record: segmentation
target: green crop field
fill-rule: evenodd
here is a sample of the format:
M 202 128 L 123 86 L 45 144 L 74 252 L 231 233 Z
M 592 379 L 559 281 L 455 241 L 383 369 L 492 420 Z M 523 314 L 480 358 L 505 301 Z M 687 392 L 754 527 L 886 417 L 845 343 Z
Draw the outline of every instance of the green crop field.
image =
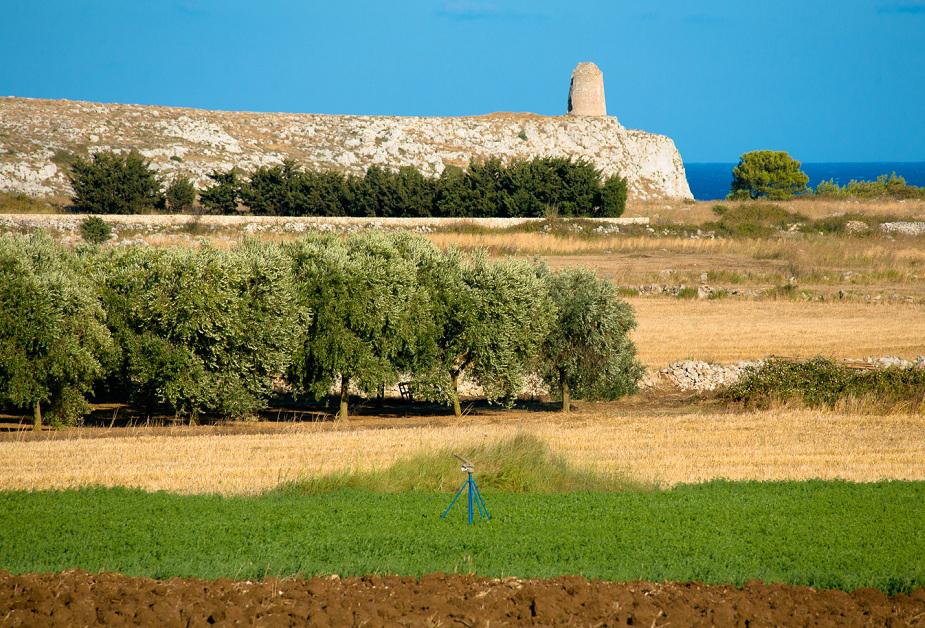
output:
M 869 585 L 891 593 L 925 585 L 925 482 L 852 483 L 813 481 L 780 483 L 722 482 L 681 486 L 668 491 L 544 494 L 483 491 L 494 520 L 471 527 L 465 525 L 464 505 L 460 504 L 446 522 L 437 518 L 450 495 L 433 493 L 382 493 L 347 489 L 306 496 L 291 488 L 255 497 L 184 496 L 119 489 L 0 493 L 0 569 L 16 572 L 48 572 L 76 568 L 165 578 L 175 576 L 251 578 L 336 573 L 343 575 L 378 573 L 417 575 L 433 572 L 468 572 L 491 576 L 548 577 L 566 573 L 607 580 L 674 580 L 740 584 L 751 579 L 851 590 Z

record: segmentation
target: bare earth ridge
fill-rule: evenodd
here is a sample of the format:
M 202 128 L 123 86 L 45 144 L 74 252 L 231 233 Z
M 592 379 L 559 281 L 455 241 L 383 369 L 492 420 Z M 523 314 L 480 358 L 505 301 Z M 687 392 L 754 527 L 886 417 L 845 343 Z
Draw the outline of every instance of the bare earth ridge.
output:
M 920 625 L 925 619 L 925 589 L 893 596 L 869 589 L 847 592 L 751 582 L 740 588 L 726 585 L 710 586 L 694 583 L 602 582 L 576 577 L 563 577 L 549 580 L 491 579 L 471 576 L 434 574 L 422 577 L 368 576 L 357 578 L 320 577 L 259 582 L 223 580 L 210 581 L 174 578 L 166 581 L 73 571 L 62 574 L 14 575 L 0 572 L 0 623 L 11 626 L 140 625 L 178 626 L 239 625 L 289 626 L 406 625 L 449 626 L 574 625 L 598 626 L 637 625 L 709 626 L 722 625 L 764 626 L 783 625 L 845 626 L 890 625 Z
M 607 176 L 617 172 L 628 179 L 630 196 L 638 200 L 654 198 L 692 198 L 681 158 L 671 138 L 622 127 L 615 117 L 547 116 L 512 114 L 463 117 L 412 117 L 230 112 L 166 107 L 4 97 L 0 99 L 0 191 L 22 192 L 34 196 L 67 195 L 69 191 L 65 171 L 72 158 L 103 150 L 138 150 L 163 174 L 183 173 L 204 187 L 209 171 L 237 166 L 246 170 L 292 158 L 310 168 L 359 173 L 374 163 L 392 168 L 410 164 L 428 175 L 439 175 L 448 164 L 464 166 L 472 159 L 495 157 L 567 156 L 592 160 Z

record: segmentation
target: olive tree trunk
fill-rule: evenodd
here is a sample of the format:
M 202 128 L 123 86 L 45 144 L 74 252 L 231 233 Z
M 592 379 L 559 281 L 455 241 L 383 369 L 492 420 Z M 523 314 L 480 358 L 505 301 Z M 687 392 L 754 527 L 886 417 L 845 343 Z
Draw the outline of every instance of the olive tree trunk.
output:
M 42 430 L 42 422 L 43 424 L 40 402 L 36 401 L 34 405 L 33 418 L 33 430 L 38 432 Z
M 461 417 L 461 407 L 458 390 L 459 371 L 452 373 L 452 399 L 454 415 L 457 417 Z
M 562 413 L 569 413 L 571 409 L 571 401 L 569 385 L 566 377 L 564 371 L 560 370 L 560 383 L 562 402 Z
M 349 394 L 349 385 L 350 377 L 346 375 L 342 375 L 341 389 L 340 394 L 340 407 L 338 415 L 338 420 L 348 420 L 349 418 L 348 408 Z

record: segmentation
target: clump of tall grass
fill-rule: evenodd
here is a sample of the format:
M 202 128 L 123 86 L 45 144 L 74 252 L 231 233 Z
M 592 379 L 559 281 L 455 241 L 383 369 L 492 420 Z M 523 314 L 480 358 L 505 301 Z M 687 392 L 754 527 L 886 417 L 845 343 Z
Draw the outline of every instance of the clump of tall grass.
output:
M 553 453 L 545 442 L 535 436 L 523 433 L 499 442 L 457 449 L 444 448 L 416 455 L 396 462 L 384 469 L 360 472 L 341 472 L 319 477 L 305 478 L 282 486 L 278 490 L 285 493 L 314 494 L 331 492 L 344 489 L 358 489 L 384 493 L 401 492 L 454 492 L 466 479 L 454 454 L 464 457 L 475 465 L 477 483 L 482 490 L 519 493 L 613 492 L 646 490 L 650 487 L 615 474 L 577 468 L 560 455 Z
M 0 213 L 9 214 L 38 214 L 53 213 L 57 211 L 57 208 L 46 200 L 33 197 L 22 193 L 14 192 L 0 192 Z
M 723 391 L 722 395 L 729 400 L 741 403 L 749 407 L 766 408 L 776 404 L 796 403 L 812 407 L 867 409 L 874 411 L 891 411 L 918 412 L 925 411 L 925 368 L 904 368 L 896 366 L 863 370 L 854 369 L 826 358 L 816 358 L 804 361 L 772 358 L 760 365 L 747 368 L 738 381 Z

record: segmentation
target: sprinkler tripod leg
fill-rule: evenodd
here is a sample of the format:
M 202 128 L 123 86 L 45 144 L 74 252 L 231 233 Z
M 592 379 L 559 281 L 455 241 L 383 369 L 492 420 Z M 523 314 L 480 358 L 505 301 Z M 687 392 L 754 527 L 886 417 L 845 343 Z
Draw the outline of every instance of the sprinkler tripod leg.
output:
M 469 472 L 467 481 L 468 485 L 467 498 L 468 496 L 468 521 L 469 525 L 473 525 L 473 500 L 475 496 L 477 489 L 473 480 L 471 471 Z
M 476 504 L 479 510 L 480 516 L 481 516 L 489 520 L 492 519 L 480 491 L 477 486 L 473 483 L 475 490 Z
M 455 503 L 462 493 L 468 486 L 468 481 L 463 483 L 463 484 L 456 493 L 449 505 L 441 515 L 440 518 L 443 519 L 445 518 Z

